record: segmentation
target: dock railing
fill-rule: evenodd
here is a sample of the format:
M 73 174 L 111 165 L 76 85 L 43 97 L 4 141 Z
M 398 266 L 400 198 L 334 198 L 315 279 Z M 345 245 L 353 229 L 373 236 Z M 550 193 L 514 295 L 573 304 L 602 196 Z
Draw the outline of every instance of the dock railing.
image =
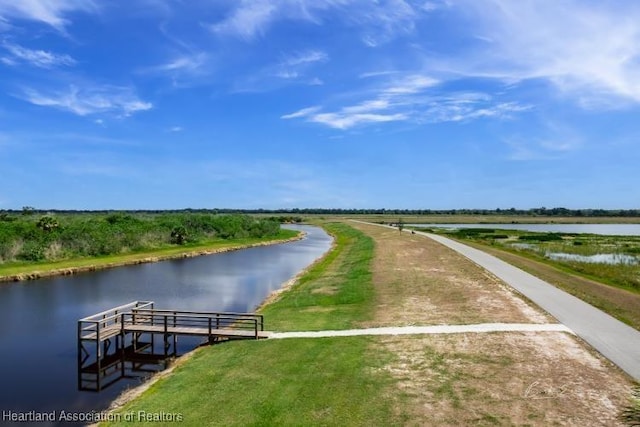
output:
M 86 340 L 96 341 L 99 342 L 121 333 L 121 329 L 122 315 L 135 309 L 153 309 L 154 303 L 150 301 L 135 301 L 80 319 L 78 322 L 78 337 L 79 341 Z
M 151 360 L 166 360 L 177 355 L 177 337 L 181 335 L 206 338 L 210 344 L 224 340 L 239 339 L 254 339 L 267 338 L 268 334 L 264 332 L 264 319 L 262 315 L 249 313 L 166 310 L 155 309 L 153 301 L 135 301 L 78 320 L 77 330 L 78 344 L 78 389 L 98 391 L 111 382 L 102 381 L 112 375 L 117 374 L 121 377 L 126 377 L 126 361 L 132 366 L 131 370 L 140 370 L 140 366 Z M 154 338 L 158 335 L 162 336 L 162 349 L 157 354 Z
M 136 308 L 127 313 L 122 314 L 122 326 L 125 330 L 132 331 L 138 330 L 143 331 L 151 329 L 161 333 L 175 333 L 189 335 L 206 335 L 210 337 L 221 335 L 232 337 L 236 335 L 240 337 L 247 337 L 249 331 L 254 338 L 258 339 L 261 331 L 264 331 L 264 319 L 262 315 L 246 313 L 193 311 L 164 310 L 140 308 Z

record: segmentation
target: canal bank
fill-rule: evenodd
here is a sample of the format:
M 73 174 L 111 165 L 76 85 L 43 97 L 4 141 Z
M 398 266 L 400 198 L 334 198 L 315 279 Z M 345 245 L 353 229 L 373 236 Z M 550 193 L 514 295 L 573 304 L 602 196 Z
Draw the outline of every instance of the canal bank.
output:
M 18 267 L 23 271 L 16 273 L 0 274 L 0 282 L 13 282 L 31 280 L 59 276 L 65 276 L 119 267 L 164 261 L 174 259 L 189 258 L 240 250 L 249 248 L 279 244 L 300 240 L 304 237 L 304 233 L 300 232 L 293 236 L 288 236 L 286 232 L 284 237 L 269 239 L 244 239 L 238 242 L 219 242 L 193 247 L 179 247 L 165 248 L 154 251 L 121 255 L 102 258 L 92 258 L 73 260 L 59 261 L 60 267 L 50 264 L 51 268 L 43 269 L 36 265 Z M 111 262 L 113 258 L 117 259 Z
M 279 245 L 263 246 L 199 257 L 174 259 L 161 262 L 133 265 L 71 276 L 62 276 L 17 283 L 6 283 L 0 286 L 0 310 L 1 318 L 0 338 L 11 346 L 11 350 L 3 353 L 3 362 L 0 366 L 0 377 L 13 387 L 0 390 L 1 409 L 17 412 L 38 411 L 98 411 L 104 409 L 126 388 L 138 385 L 140 378 L 126 378 L 100 393 L 79 392 L 76 387 L 76 341 L 74 337 L 78 319 L 133 300 L 154 300 L 159 308 L 188 309 L 196 311 L 252 311 L 272 292 L 325 252 L 331 245 L 331 237 L 317 227 L 297 226 L 295 230 L 306 233 L 303 239 Z M 179 353 L 184 354 L 198 345 L 199 341 L 180 338 Z

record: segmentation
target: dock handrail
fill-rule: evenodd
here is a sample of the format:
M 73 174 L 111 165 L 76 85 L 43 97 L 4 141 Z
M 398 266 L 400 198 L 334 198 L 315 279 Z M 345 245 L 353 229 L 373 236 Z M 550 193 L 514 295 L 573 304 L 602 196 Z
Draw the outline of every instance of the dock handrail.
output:
M 107 314 L 120 312 L 124 312 L 133 309 L 140 309 L 149 308 L 153 309 L 154 302 L 150 301 L 133 301 L 133 302 L 121 305 L 98 313 L 79 319 L 80 322 L 86 321 L 90 321 L 99 320 L 98 317 L 103 316 Z
M 207 333 L 210 338 L 216 334 L 216 330 L 237 331 L 245 331 L 234 335 L 245 336 L 249 333 L 257 339 L 264 330 L 264 315 L 249 313 L 197 311 L 161 309 L 154 309 L 154 302 L 148 301 L 134 301 L 78 320 L 78 340 L 100 341 L 119 334 L 124 335 L 127 330 L 135 329 L 142 326 L 159 327 L 163 326 L 162 332 L 171 334 L 170 329 L 175 332 L 177 327 L 183 329 L 177 333 L 192 334 L 202 334 Z
M 137 308 L 153 308 L 154 303 L 150 301 L 135 301 L 130 303 L 118 306 L 78 320 L 78 339 L 97 339 L 99 342 L 103 331 L 108 334 L 113 334 L 116 328 L 120 330 L 119 323 L 121 323 L 123 314 Z M 110 329 L 107 333 L 106 329 Z
M 262 315 L 247 313 L 170 310 L 142 309 L 135 309 L 128 313 L 123 313 L 122 322 L 128 326 L 133 325 L 153 325 L 164 326 L 165 332 L 170 327 L 174 328 L 179 327 L 206 328 L 211 336 L 216 329 L 248 330 L 253 331 L 256 338 L 258 338 L 259 332 L 264 330 L 264 320 Z

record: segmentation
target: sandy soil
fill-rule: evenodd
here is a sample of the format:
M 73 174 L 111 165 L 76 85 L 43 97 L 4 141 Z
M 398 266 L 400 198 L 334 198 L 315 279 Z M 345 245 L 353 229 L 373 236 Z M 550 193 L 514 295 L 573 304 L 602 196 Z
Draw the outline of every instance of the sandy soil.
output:
M 572 336 L 564 333 L 512 333 L 501 333 L 407 337 L 380 338 L 381 345 L 395 355 L 396 359 L 384 368 L 397 380 L 397 390 L 409 404 L 408 425 L 448 426 L 473 425 L 595 426 L 623 425 L 616 420 L 620 409 L 626 404 L 630 391 L 629 379 L 599 355 L 591 353 Z
M 532 323 L 546 323 L 555 321 L 539 309 L 527 303 L 517 292 L 489 273 L 464 257 L 445 247 L 421 236 L 401 233 L 396 230 L 357 223 L 349 224 L 373 237 L 376 243 L 375 258 L 373 264 L 373 277 L 377 298 L 375 320 L 365 326 L 491 323 L 495 322 Z
M 396 378 L 396 385 L 389 390 L 389 398 L 396 401 L 398 414 L 404 416 L 407 425 L 451 426 L 469 425 L 596 426 L 623 425 L 616 420 L 618 415 L 630 395 L 632 382 L 628 376 L 573 335 L 561 332 L 497 332 L 493 333 L 378 337 L 372 351 L 387 350 L 392 357 L 383 369 Z M 519 323 L 555 323 L 554 319 L 494 276 L 455 252 L 427 238 L 369 225 L 350 223 L 375 239 L 376 251 L 373 266 L 373 279 L 377 294 L 375 318 L 364 326 L 428 325 L 433 324 L 468 324 L 492 322 Z

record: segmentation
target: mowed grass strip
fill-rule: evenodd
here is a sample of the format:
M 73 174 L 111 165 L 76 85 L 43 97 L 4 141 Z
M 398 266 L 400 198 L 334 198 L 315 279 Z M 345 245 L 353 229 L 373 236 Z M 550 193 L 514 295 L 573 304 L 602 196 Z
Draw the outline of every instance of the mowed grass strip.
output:
M 372 283 L 371 263 L 374 251 L 374 242 L 369 236 L 345 224 L 339 223 L 328 223 L 323 226 L 335 239 L 334 248 L 320 261 L 313 266 L 302 276 L 291 290 L 283 293 L 277 301 L 265 307 L 261 312 L 265 315 L 266 329 L 276 331 L 345 329 L 356 327 L 358 322 L 369 320 L 372 315 L 374 289 Z
M 158 381 L 138 398 L 121 408 L 117 413 L 180 413 L 183 417 L 182 425 L 193 426 L 222 425 L 226 426 L 327 425 L 345 426 L 401 425 L 397 397 L 389 395 L 394 380 L 383 367 L 390 361 L 390 353 L 380 349 L 372 337 L 238 341 L 198 349 L 193 357 L 180 366 L 169 376 Z M 373 255 L 373 240 L 362 233 L 344 224 L 332 223 L 324 225 L 335 238 L 334 248 L 279 299 L 263 309 L 267 330 L 282 330 L 336 329 L 354 326 L 371 315 L 373 295 L 370 266 Z M 131 425 L 146 425 L 137 419 Z M 128 425 L 120 422 L 105 425 Z
M 142 411 L 149 413 L 174 413 L 183 415 L 181 426 L 218 426 L 353 425 L 394 425 L 391 408 L 392 400 L 385 398 L 382 394 L 391 378 L 382 373 L 373 373 L 371 364 L 382 365 L 381 358 L 376 361 L 369 357 L 364 362 L 370 339 L 363 337 L 346 338 L 297 339 L 254 342 L 250 341 L 233 342 L 199 350 L 187 363 L 177 368 L 170 377 L 155 384 L 137 400 L 123 408 L 121 414 Z M 147 425 L 136 420 L 131 425 Z M 109 425 L 130 425 L 118 422 Z

